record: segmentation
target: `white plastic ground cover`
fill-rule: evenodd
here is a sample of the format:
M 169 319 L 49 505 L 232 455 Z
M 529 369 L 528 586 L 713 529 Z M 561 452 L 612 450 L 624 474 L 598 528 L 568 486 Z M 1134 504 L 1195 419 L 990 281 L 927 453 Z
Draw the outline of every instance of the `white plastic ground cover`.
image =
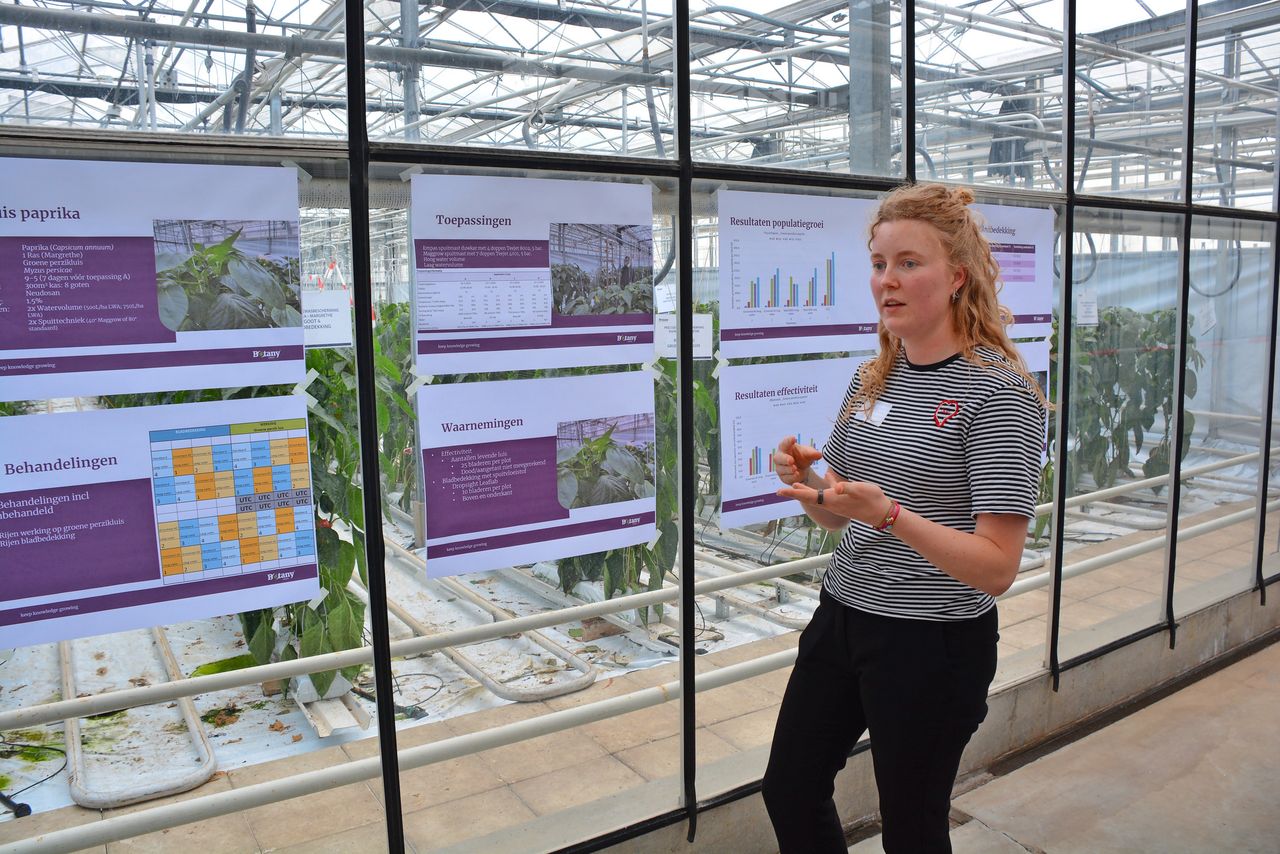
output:
M 371 736 L 374 730 L 344 729 L 319 739 L 294 702 L 282 694 L 266 697 L 258 684 L 195 697 L 222 772 Z M 175 703 L 165 703 L 127 710 L 84 721 L 84 740 L 88 778 L 109 784 L 113 778 L 136 780 L 139 775 L 167 776 L 174 763 L 194 763 L 195 755 Z M 410 727 L 505 704 L 437 652 L 393 663 L 398 728 Z M 599 621 L 544 628 L 547 637 L 596 666 L 602 679 L 676 660 L 677 647 L 656 637 L 669 629 L 653 615 L 650 627 L 637 626 L 625 632 Z M 76 640 L 76 684 L 79 693 L 91 694 L 165 681 L 164 670 L 146 631 Z M 525 638 L 512 637 L 464 647 L 462 651 L 492 677 L 509 685 L 545 684 L 576 675 L 565 663 Z M 490 622 L 492 616 L 423 577 L 397 569 L 388 573 L 389 595 L 422 622 L 442 632 Z M 61 700 L 56 644 L 15 649 L 0 667 L 0 710 Z M 167 626 L 165 631 L 183 672 L 248 652 L 236 617 L 230 616 Z M 711 652 L 782 633 L 785 627 L 736 609 L 719 619 L 714 599 L 699 596 L 694 628 L 697 652 Z M 462 581 L 490 601 L 520 616 L 563 607 L 564 601 L 543 594 L 531 579 L 522 584 L 517 574 L 494 572 L 461 577 Z M 58 769 L 62 756 L 51 752 L 35 762 L 33 750 L 0 759 L 1 789 L 10 793 Z M 65 772 L 21 795 L 37 813 L 71 805 Z M 62 724 L 4 733 L 10 741 L 63 746 Z M 773 585 L 757 584 L 734 589 L 733 594 L 765 605 L 772 601 Z M 796 597 L 778 610 L 800 617 L 812 612 L 814 601 Z M 392 639 L 412 636 L 409 628 L 391 616 Z M 372 678 L 367 668 L 356 687 L 372 697 Z M 666 619 L 678 625 L 679 607 L 668 605 Z M 374 702 L 360 698 L 371 715 L 375 714 Z

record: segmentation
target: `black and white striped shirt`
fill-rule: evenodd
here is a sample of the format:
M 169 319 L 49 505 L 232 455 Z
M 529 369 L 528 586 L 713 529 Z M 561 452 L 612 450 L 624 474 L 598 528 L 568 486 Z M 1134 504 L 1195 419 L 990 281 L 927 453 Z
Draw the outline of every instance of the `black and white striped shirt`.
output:
M 982 360 L 996 364 L 982 367 L 957 355 L 933 365 L 911 365 L 900 352 L 871 418 L 842 417 L 848 402 L 860 387 L 857 374 L 851 383 L 834 429 L 822 452 L 830 467 L 843 478 L 874 483 L 903 506 L 932 521 L 964 532 L 974 532 L 976 513 L 1009 513 L 1033 517 L 1044 437 L 1045 411 L 1026 381 L 997 350 L 977 348 Z M 994 606 L 994 598 L 949 576 L 890 533 L 882 533 L 858 521 L 849 522 L 823 580 L 828 593 L 847 606 L 881 615 L 931 620 L 957 620 L 981 615 Z

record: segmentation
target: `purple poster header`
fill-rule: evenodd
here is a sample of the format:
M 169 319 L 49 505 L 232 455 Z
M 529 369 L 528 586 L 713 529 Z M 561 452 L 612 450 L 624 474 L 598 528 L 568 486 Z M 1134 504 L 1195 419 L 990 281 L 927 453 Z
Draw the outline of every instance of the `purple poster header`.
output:
M 555 436 L 423 449 L 426 491 L 426 514 L 429 539 L 535 523 L 563 520 L 569 517 L 569 512 L 558 500 Z
M 317 577 L 318 571 L 315 563 L 300 566 L 249 573 L 94 596 L 41 606 L 26 606 L 0 612 L 0 627 L 120 609 L 262 587 L 293 581 L 309 580 Z
M 477 551 L 484 551 L 612 531 L 644 525 L 653 525 L 656 521 L 656 512 L 650 511 L 625 516 L 536 529 L 451 543 L 428 546 L 427 559 L 449 557 Z
M 421 269 L 549 268 L 549 241 L 540 240 L 420 239 L 414 241 L 416 268 Z
M 792 499 L 771 493 L 761 495 L 722 501 L 721 512 L 731 512 L 791 501 Z
M 177 336 L 159 320 L 154 245 L 151 237 L 66 238 L 62 237 L 0 237 L 0 350 L 30 349 L 175 342 Z
M 633 332 L 619 332 L 483 338 L 468 338 L 418 341 L 418 355 L 431 355 L 473 352 L 548 349 L 559 349 L 575 347 L 651 344 L 654 340 L 653 331 L 637 331 Z
M 761 327 L 757 328 L 734 328 L 721 330 L 721 341 L 729 341 L 844 335 L 855 334 L 875 334 L 878 329 L 878 323 L 857 324 Z
M 47 356 L 12 359 L 0 359 L 0 378 L 49 374 L 173 367 L 299 361 L 304 358 L 304 348 L 298 344 L 267 349 L 243 348 L 230 348 L 106 354 L 79 356 Z
M 143 479 L 19 492 L 0 493 L 0 577 L 7 599 L 21 599 L 123 584 L 151 581 L 160 578 L 150 480 Z

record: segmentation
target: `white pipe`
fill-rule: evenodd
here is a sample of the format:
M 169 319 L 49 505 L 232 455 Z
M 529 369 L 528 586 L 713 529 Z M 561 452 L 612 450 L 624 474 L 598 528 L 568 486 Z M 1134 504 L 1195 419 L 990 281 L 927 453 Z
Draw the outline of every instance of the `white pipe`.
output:
M 264 783 L 237 788 L 37 836 L 0 846 L 0 854 L 58 854 L 79 850 L 324 791 L 377 777 L 381 772 L 381 758 L 376 756 Z M 399 768 L 404 771 L 660 705 L 681 696 L 679 682 L 669 683 L 574 708 L 549 713 L 527 720 L 398 751 Z M 792 665 L 797 651 L 788 650 L 735 665 L 729 665 L 695 677 L 694 692 L 707 691 Z
M 167 683 L 66 700 L 0 713 L 0 731 L 58 722 L 70 717 L 82 717 L 274 680 L 369 663 L 373 660 L 371 646 L 187 679 L 180 683 Z M 392 642 L 390 646 L 391 657 L 408 657 L 435 651 L 448 646 L 459 646 L 497 639 L 518 632 L 548 627 L 626 610 L 673 602 L 679 598 L 678 588 L 665 588 L 564 609 L 520 617 L 504 622 L 472 627 L 425 637 Z M 695 596 L 807 569 L 813 558 L 787 564 L 761 568 L 739 576 L 705 580 L 694 584 Z
M 194 767 L 181 768 L 170 778 L 163 780 L 129 778 L 123 787 L 111 789 L 94 789 L 89 786 L 83 759 L 79 718 L 69 718 L 64 722 L 65 747 L 67 758 L 69 790 L 73 801 L 79 806 L 92 809 L 110 809 L 191 790 L 208 781 L 218 768 L 212 746 L 191 698 L 183 697 L 177 701 L 198 759 Z M 63 696 L 76 696 L 72 642 L 64 641 L 57 644 Z M 153 627 L 152 636 L 170 680 L 181 681 L 184 677 L 161 628 Z
M 529 638 L 579 671 L 579 676 L 569 680 L 528 689 L 507 687 L 484 672 L 482 668 L 458 649 L 446 647 L 440 651 L 456 665 L 491 692 L 502 699 L 514 702 L 535 702 L 585 689 L 595 682 L 597 672 L 593 665 L 568 652 L 538 632 L 527 632 Z M 450 579 L 437 579 L 454 593 L 480 607 L 500 622 L 512 619 L 512 615 L 483 600 L 473 592 L 456 583 L 449 584 Z M 436 633 L 393 600 L 387 599 L 388 610 L 420 636 L 429 636 Z M 390 539 L 386 542 L 401 558 L 416 557 Z M 367 603 L 367 594 L 361 594 Z
M 1164 548 L 1169 538 L 1165 535 L 1114 550 L 1105 554 L 1079 561 L 1063 567 L 1062 576 L 1064 580 L 1084 574 L 1146 553 Z M 1256 517 L 1257 508 L 1250 508 L 1206 522 L 1180 529 L 1177 535 L 1178 542 L 1189 539 Z M 1048 586 L 1053 572 L 1047 572 L 1031 577 L 1017 580 L 1001 598 L 1005 598 Z M 1280 500 L 1267 505 L 1267 512 L 1280 509 Z
M 0 712 L 0 731 L 39 725 L 202 694 L 321 671 L 371 663 L 373 659 L 371 646 L 188 679 L 181 682 L 135 688 Z M 516 618 L 508 622 L 472 627 L 442 634 L 390 643 L 392 657 L 414 656 L 440 649 L 495 639 L 515 632 L 547 627 L 606 614 L 671 602 L 679 598 L 678 589 L 666 588 L 540 614 Z M 825 554 L 695 583 L 695 595 L 824 567 L 830 556 Z M 1163 475 L 1067 499 L 1068 507 L 1167 483 L 1170 475 Z M 1255 452 L 1182 471 L 1184 477 L 1258 459 L 1262 453 Z M 1037 516 L 1052 511 L 1051 502 L 1036 506 Z M 1279 447 L 1271 455 L 1280 454 Z

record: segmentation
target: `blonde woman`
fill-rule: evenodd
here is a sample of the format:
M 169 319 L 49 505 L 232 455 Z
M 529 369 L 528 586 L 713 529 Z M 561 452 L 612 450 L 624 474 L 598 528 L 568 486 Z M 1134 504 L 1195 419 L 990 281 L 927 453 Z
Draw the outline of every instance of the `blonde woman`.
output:
M 997 620 L 994 597 L 1008 589 L 1016 574 L 1036 496 L 1046 403 L 1005 331 L 1008 314 L 997 302 L 998 267 L 970 207 L 972 192 L 940 185 L 910 185 L 893 190 L 882 202 L 870 229 L 871 290 L 879 312 L 879 353 L 855 372 L 831 437 L 822 452 L 785 437 L 773 457 L 784 495 L 799 500 L 810 517 L 828 530 L 844 532 L 825 574 L 819 607 L 799 640 L 798 655 L 779 714 L 763 794 L 783 854 L 847 850 L 832 796 L 834 778 L 863 732 L 869 730 L 882 822 L 882 843 L 887 854 L 949 852 L 949 800 L 963 749 L 986 714 L 986 695 L 996 667 Z M 811 465 L 824 457 L 829 471 L 820 478 Z

